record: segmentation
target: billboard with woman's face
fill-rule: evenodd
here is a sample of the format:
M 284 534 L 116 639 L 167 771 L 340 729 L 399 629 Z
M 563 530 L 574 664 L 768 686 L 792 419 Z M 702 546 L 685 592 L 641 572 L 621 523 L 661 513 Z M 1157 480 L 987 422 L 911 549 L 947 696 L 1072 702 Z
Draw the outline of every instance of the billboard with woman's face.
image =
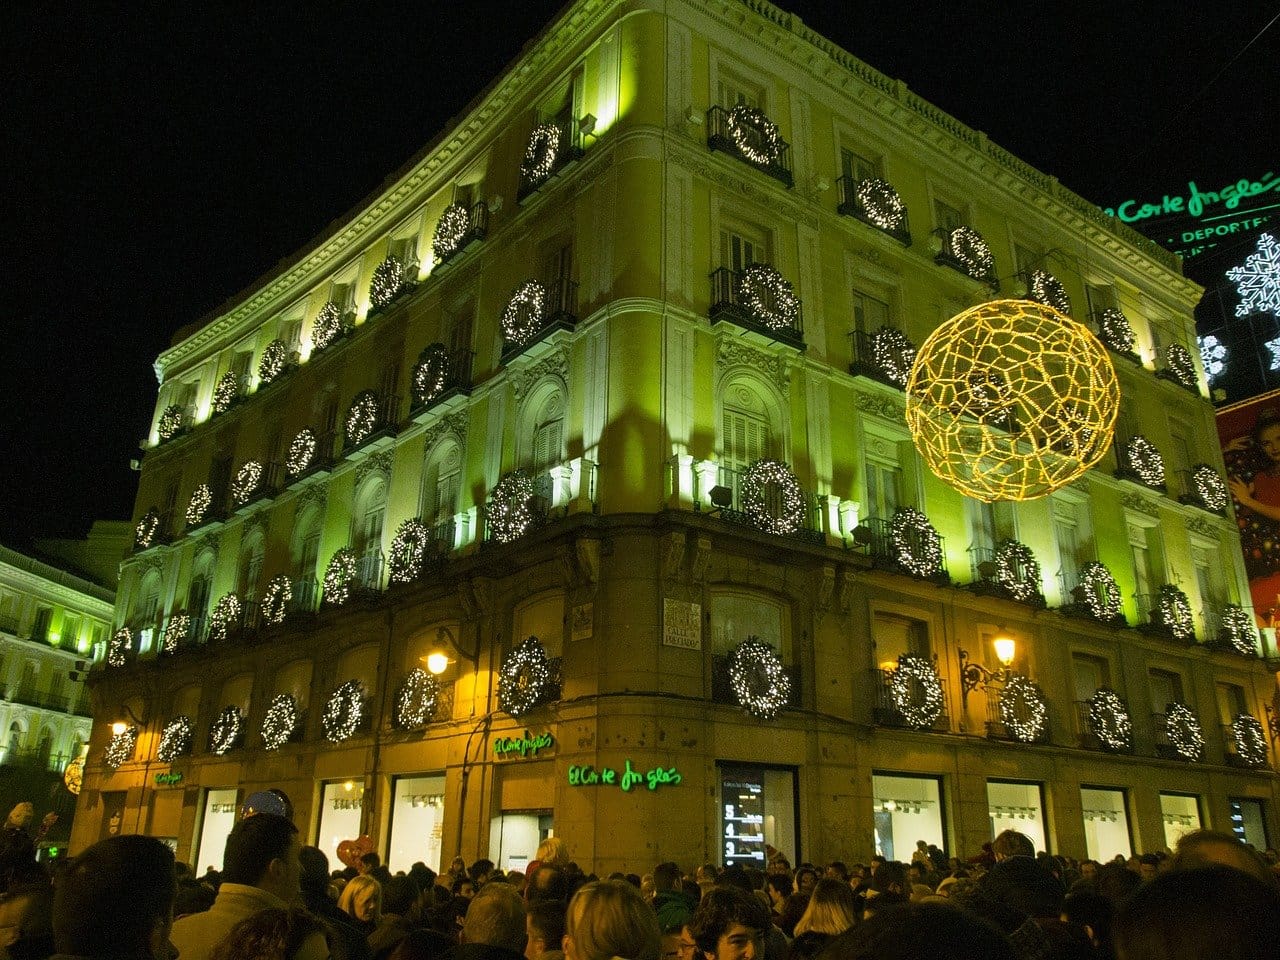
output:
M 1217 413 L 1217 424 L 1237 520 L 1254 609 L 1260 626 L 1280 625 L 1280 391 L 1273 391 L 1242 403 L 1223 408 Z

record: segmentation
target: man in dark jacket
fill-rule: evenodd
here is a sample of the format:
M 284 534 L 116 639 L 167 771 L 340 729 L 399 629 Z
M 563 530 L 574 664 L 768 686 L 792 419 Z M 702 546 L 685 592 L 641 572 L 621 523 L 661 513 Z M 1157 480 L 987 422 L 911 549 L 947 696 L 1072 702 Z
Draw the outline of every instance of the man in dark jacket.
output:
M 688 923 L 697 905 L 682 889 L 682 876 L 680 868 L 674 862 L 664 862 L 656 866 L 653 874 L 655 894 L 653 905 L 656 912 L 661 934 L 679 933 L 682 927 Z
M 333 960 L 368 960 L 371 954 L 364 932 L 356 925 L 350 916 L 337 907 L 336 903 L 328 896 L 329 868 L 328 858 L 323 851 L 313 846 L 304 846 L 299 853 L 299 861 L 301 869 L 299 883 L 303 903 L 310 912 L 327 925 L 330 935 L 328 939 Z

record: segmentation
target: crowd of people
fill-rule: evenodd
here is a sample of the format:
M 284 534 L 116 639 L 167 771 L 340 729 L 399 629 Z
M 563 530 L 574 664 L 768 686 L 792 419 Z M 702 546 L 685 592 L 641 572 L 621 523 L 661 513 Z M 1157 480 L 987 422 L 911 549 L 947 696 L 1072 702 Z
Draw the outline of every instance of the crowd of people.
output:
M 661 863 L 645 874 L 583 875 L 559 837 L 546 840 L 525 872 L 504 872 L 485 858 L 468 865 L 459 857 L 439 876 L 420 862 L 393 876 L 372 852 L 347 869 L 332 871 L 324 851 L 301 844 L 297 829 L 286 816 L 262 813 L 241 818 L 228 837 L 221 869 L 197 878 L 162 842 L 145 836 L 113 836 L 49 871 L 36 862 L 34 840 L 22 829 L 6 828 L 0 835 L 0 957 L 115 960 L 611 960 L 1234 960 L 1280 957 L 1280 867 L 1274 850 L 1261 854 L 1227 834 L 1199 830 L 1183 837 L 1174 853 L 1100 863 L 1037 853 L 1027 836 L 1008 830 L 964 862 L 921 842 L 909 862 L 801 864 L 795 869 L 772 848 L 766 869 Z

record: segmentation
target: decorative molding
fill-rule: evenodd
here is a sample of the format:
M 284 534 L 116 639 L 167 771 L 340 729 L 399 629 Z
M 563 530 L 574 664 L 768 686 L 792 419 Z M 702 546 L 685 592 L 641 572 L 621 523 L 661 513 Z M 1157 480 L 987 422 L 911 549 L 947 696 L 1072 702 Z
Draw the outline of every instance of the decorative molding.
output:
M 1228 522 L 1220 518 L 1216 519 L 1197 510 L 1197 512 L 1188 514 L 1185 518 L 1185 525 L 1188 532 L 1199 535 L 1207 539 L 1216 541 L 1222 526 Z
M 849 611 L 856 586 L 856 580 L 852 570 L 845 569 L 842 575 L 840 591 L 839 592 L 838 603 L 841 610 L 846 613 Z
M 556 377 L 567 387 L 569 360 L 567 343 L 561 341 L 551 353 L 532 365 L 519 369 L 512 369 L 508 377 L 516 402 L 522 401 L 536 383 L 549 376 Z
M 667 580 L 674 580 L 679 574 L 682 568 L 685 551 L 686 539 L 685 533 L 681 531 L 675 531 L 665 537 L 665 550 L 663 559 L 662 572 L 663 578 Z
M 712 554 L 712 547 L 711 540 L 706 537 L 699 537 L 694 546 L 694 553 L 691 568 L 690 578 L 692 582 L 702 581 L 705 577 L 707 568 Z
M 429 455 L 439 442 L 447 437 L 454 439 L 461 446 L 465 446 L 466 432 L 469 416 L 468 409 L 463 409 L 437 420 L 424 434 L 424 452 Z
M 791 381 L 791 363 L 788 358 L 780 354 L 774 354 L 747 344 L 741 337 L 731 334 L 725 334 L 718 339 L 717 365 L 725 372 L 735 367 L 746 367 L 765 374 L 785 397 L 789 393 Z
M 716 156 L 707 149 L 683 145 L 671 140 L 670 160 L 676 165 L 760 205 L 766 206 L 775 211 L 782 210 L 788 219 L 808 226 L 815 230 L 819 228 L 820 218 L 809 204 L 800 202 L 780 185 L 775 189 L 765 187 L 772 182 L 767 175 L 761 174 L 734 160 Z M 729 167 L 743 166 L 742 176 L 735 169 L 731 173 Z
M 599 539 L 581 538 L 576 541 L 576 559 L 579 572 L 584 582 L 592 584 L 597 583 L 599 575 L 600 553 L 601 545 Z
M 327 498 L 327 483 L 313 483 L 303 487 L 297 494 L 298 508 L 314 503 L 323 506 Z
M 384 479 L 389 479 L 391 474 L 393 459 L 393 449 L 388 449 L 372 455 L 359 462 L 355 472 L 355 481 L 357 488 L 369 476 L 376 473 L 382 475 Z
M 825 610 L 829 608 L 834 591 L 836 576 L 836 569 L 833 565 L 827 564 L 822 567 L 821 575 L 817 583 L 815 603 L 818 609 Z
M 876 415 L 892 421 L 905 423 L 905 401 L 897 397 L 853 390 L 854 405 L 858 410 Z
M 1121 497 L 1121 503 L 1125 508 L 1134 510 L 1154 519 L 1158 519 L 1160 515 L 1158 504 L 1154 499 L 1147 497 L 1136 491 L 1123 491 Z
M 458 594 L 465 616 L 469 620 L 474 620 L 491 612 L 493 597 L 493 582 L 487 578 L 472 578 L 459 583 Z

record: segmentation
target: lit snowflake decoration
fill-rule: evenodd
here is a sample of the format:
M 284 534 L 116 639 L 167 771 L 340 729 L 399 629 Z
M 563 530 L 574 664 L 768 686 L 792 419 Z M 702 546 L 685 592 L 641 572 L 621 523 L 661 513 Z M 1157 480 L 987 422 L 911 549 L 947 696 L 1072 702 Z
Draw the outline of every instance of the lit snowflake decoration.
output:
M 1132 742 L 1132 721 L 1126 706 L 1116 693 L 1108 688 L 1099 688 L 1087 702 L 1091 727 L 1094 734 L 1103 745 L 1111 750 L 1122 751 L 1130 749 Z
M 1188 706 L 1180 702 L 1174 702 L 1167 705 L 1165 716 L 1165 732 L 1170 742 L 1176 751 L 1183 759 L 1194 762 L 1202 759 L 1204 748 L 1204 739 L 1200 722 Z
M 1169 632 L 1174 639 L 1181 641 L 1191 641 L 1194 637 L 1194 629 L 1192 611 L 1186 594 L 1179 588 L 1171 584 L 1165 584 L 1159 588 L 1156 613 L 1159 625 Z
M 1219 473 L 1212 467 L 1206 464 L 1199 464 L 1191 471 L 1191 476 L 1194 493 L 1204 508 L 1212 512 L 1221 513 L 1225 512 L 1229 498 L 1227 487 Z
M 753 264 L 746 267 L 739 276 L 738 284 L 741 303 L 753 320 L 772 331 L 795 330 L 800 313 L 800 303 L 793 291 L 791 283 L 782 277 L 774 267 L 763 264 Z
M 1024 602 L 1040 600 L 1041 568 L 1030 548 L 1018 541 L 1010 539 L 1002 542 L 995 551 L 994 561 L 996 566 L 995 581 L 1015 599 Z
M 500 667 L 498 682 L 498 703 L 500 708 L 511 716 L 518 718 L 544 702 L 552 695 L 554 686 L 554 675 L 544 647 L 536 636 L 530 636 L 512 649 L 504 658 Z
M 348 331 L 347 320 L 338 304 L 334 301 L 330 301 L 322 307 L 315 320 L 312 332 L 312 340 L 314 351 L 323 351 Z
M 1257 632 L 1254 617 L 1238 605 L 1229 605 L 1224 609 L 1221 619 L 1221 637 L 1235 652 L 1247 657 L 1256 657 Z
M 1070 315 L 1071 307 L 1069 295 L 1060 280 L 1047 271 L 1037 269 L 1030 272 L 1028 280 L 1028 292 L 1030 299 L 1050 307 L 1065 315 Z
M 365 441 L 379 426 L 379 402 L 376 394 L 371 391 L 363 391 L 355 397 L 349 409 L 345 422 L 345 433 L 348 446 L 353 447 Z
M 259 362 L 258 373 L 260 381 L 264 384 L 272 382 L 285 371 L 287 367 L 291 365 L 291 355 L 284 342 L 278 338 L 269 343 L 264 350 Z
M 243 608 L 240 598 L 234 593 L 227 593 L 220 598 L 209 618 L 208 637 L 210 642 L 221 642 L 227 640 L 232 630 L 238 625 Z
M 212 490 L 208 484 L 200 484 L 193 490 L 185 512 L 187 526 L 193 528 L 199 526 L 208 517 L 212 502 Z
M 494 539 L 502 543 L 510 543 L 528 531 L 535 519 L 532 507 L 534 495 L 533 480 L 526 471 L 518 469 L 503 477 L 493 489 L 486 514 L 488 528 Z
M 133 633 L 129 627 L 123 626 L 114 632 L 108 645 L 107 658 L 107 665 L 113 667 L 123 667 L 126 663 L 128 655 L 133 651 Z
M 763 458 L 752 463 L 742 476 L 740 484 L 740 507 L 754 525 L 765 532 L 777 535 L 788 535 L 800 529 L 804 520 L 806 503 L 797 478 L 786 463 L 775 459 Z
M 999 693 L 999 716 L 1006 730 L 1016 739 L 1022 742 L 1035 742 L 1043 737 L 1047 721 L 1047 707 L 1043 692 L 1035 682 L 1022 675 L 1013 675 Z
M 895 709 L 909 726 L 915 729 L 924 730 L 931 728 L 941 715 L 944 705 L 942 683 L 933 661 L 923 657 L 908 654 L 900 657 L 889 678 L 889 691 Z
M 161 441 L 167 441 L 181 433 L 186 428 L 186 413 L 179 405 L 169 405 L 162 411 L 157 427 L 157 432 Z
M 1100 338 L 1105 345 L 1120 353 L 1132 353 L 1136 338 L 1129 320 L 1120 310 L 1113 308 L 1107 308 L 1102 311 L 1099 317 L 1099 332 Z
M 1273 371 L 1280 370 L 1280 336 L 1264 343 L 1271 354 L 1269 369 Z
M 531 133 L 520 170 L 521 179 L 530 188 L 538 186 L 548 178 L 555 169 L 562 145 L 562 132 L 556 124 L 547 122 L 537 125 Z
M 902 331 L 886 325 L 877 329 L 871 336 L 871 348 L 872 362 L 884 377 L 900 388 L 904 388 L 908 380 L 916 355 L 916 347 Z
M 1190 352 L 1180 344 L 1171 344 L 1167 349 L 1165 355 L 1165 361 L 1168 368 L 1177 382 L 1188 387 L 1195 387 L 1197 383 L 1197 377 Z
M 188 614 L 179 613 L 171 615 L 165 627 L 162 642 L 162 652 L 170 654 L 175 653 L 186 639 L 191 629 L 191 618 Z
M 389 558 L 390 578 L 391 583 L 410 583 L 421 575 L 431 537 L 430 531 L 422 521 L 416 518 L 409 518 L 400 525 L 392 541 Z
M 754 717 L 765 720 L 772 719 L 789 705 L 791 694 L 791 681 L 777 653 L 770 644 L 755 636 L 749 636 L 729 655 L 728 670 L 729 684 L 738 703 Z
M 529 343 L 543 324 L 548 294 L 544 285 L 535 280 L 528 280 L 515 290 L 504 309 L 501 321 L 501 328 L 505 339 L 518 346 L 523 346 Z
M 745 104 L 738 104 L 728 114 L 728 132 L 739 152 L 752 163 L 761 166 L 770 166 L 778 162 L 785 147 L 776 125 L 759 109 Z
M 994 259 L 989 246 L 978 232 L 967 226 L 958 226 L 945 235 L 941 256 L 946 262 L 956 265 L 964 273 L 972 278 L 992 285 L 996 279 L 994 271 Z
M 1077 589 L 1092 617 L 1103 622 L 1112 621 L 1120 614 L 1121 594 L 1113 576 L 1104 565 L 1096 561 L 1089 561 L 1081 568 L 1079 583 Z
M 1163 458 L 1150 441 L 1139 434 L 1126 443 L 1124 450 L 1128 467 L 1143 484 L 1152 487 L 1162 487 L 1165 482 L 1165 470 Z
M 137 727 L 130 725 L 120 733 L 113 734 L 103 752 L 103 764 L 113 772 L 132 757 L 139 732 Z
M 135 546 L 139 549 L 145 549 L 155 545 L 160 525 L 160 517 L 158 511 L 153 508 L 148 511 L 138 522 L 135 528 Z
M 287 574 L 279 574 L 271 579 L 266 586 L 261 604 L 261 614 L 266 624 L 277 625 L 284 622 L 293 593 L 291 580 Z
M 1216 336 L 1210 335 L 1197 338 L 1202 364 L 1208 378 L 1213 379 L 1220 375 L 1224 368 L 1227 355 L 1227 349 Z
M 354 551 L 348 547 L 342 547 L 334 554 L 328 564 L 323 580 L 323 598 L 325 603 L 331 605 L 342 605 L 350 599 L 353 585 L 358 574 L 358 559 Z
M 447 349 L 442 343 L 432 343 L 423 350 L 412 371 L 412 387 L 415 404 L 419 406 L 426 405 L 441 395 L 448 385 L 450 369 L 449 354 Z
M 375 270 L 371 281 L 370 296 L 370 307 L 375 310 L 383 308 L 410 285 L 406 277 L 409 266 L 393 255 L 388 255 Z
M 906 209 L 897 191 L 887 181 L 877 178 L 868 178 L 858 182 L 854 190 L 855 202 L 863 217 L 869 222 L 880 229 L 893 234 L 905 233 L 906 225 Z
M 296 478 L 306 472 L 314 464 L 317 447 L 317 441 L 314 432 L 309 428 L 304 428 L 294 438 L 291 442 L 287 453 L 285 466 L 287 475 L 291 478 Z
M 470 214 L 465 206 L 455 203 L 446 208 L 436 225 L 433 236 L 433 251 L 437 263 L 444 263 L 460 251 L 470 229 Z
M 240 397 L 240 381 L 238 376 L 233 372 L 228 371 L 218 380 L 213 395 L 212 403 L 215 413 L 225 413 Z
M 338 687 L 330 697 L 325 706 L 322 716 L 322 726 L 326 739 L 336 743 L 349 739 L 357 732 L 364 718 L 365 710 L 365 695 L 363 686 L 359 680 L 350 680 Z
M 411 729 L 423 726 L 430 722 L 435 713 L 439 695 L 439 685 L 435 677 L 420 668 L 416 668 L 407 675 L 397 694 L 395 705 L 395 719 L 397 724 L 404 729 Z
M 298 728 L 300 718 L 297 704 L 293 696 L 286 694 L 279 694 L 270 703 L 262 724 L 260 732 L 265 750 L 275 751 L 290 741 Z
M 245 506 L 260 490 L 264 474 L 263 464 L 256 460 L 250 460 L 243 464 L 238 471 L 231 484 L 231 490 L 234 501 L 237 506 Z
M 210 727 L 209 742 L 209 751 L 216 755 L 225 755 L 239 743 L 243 729 L 244 716 L 238 707 L 232 705 L 224 708 L 214 720 Z
M 1234 313 L 1239 317 L 1247 317 L 1253 313 L 1268 311 L 1280 314 L 1280 245 L 1272 235 L 1264 233 L 1259 236 L 1256 251 L 1247 258 L 1245 263 L 1228 271 L 1226 276 L 1235 283 L 1241 300 Z
M 1249 767 L 1262 767 L 1266 765 L 1266 738 L 1261 724 L 1254 716 L 1247 714 L 1239 714 L 1233 720 L 1231 726 L 1235 741 L 1237 756 Z
M 190 719 L 187 715 L 180 715 L 170 720 L 165 726 L 162 731 L 157 751 L 157 759 L 164 763 L 170 763 L 189 752 L 191 748 L 193 727 Z
M 926 580 L 941 573 L 943 564 L 940 538 L 935 529 L 922 512 L 910 507 L 898 508 L 891 521 L 890 541 L 899 565 L 910 574 Z

